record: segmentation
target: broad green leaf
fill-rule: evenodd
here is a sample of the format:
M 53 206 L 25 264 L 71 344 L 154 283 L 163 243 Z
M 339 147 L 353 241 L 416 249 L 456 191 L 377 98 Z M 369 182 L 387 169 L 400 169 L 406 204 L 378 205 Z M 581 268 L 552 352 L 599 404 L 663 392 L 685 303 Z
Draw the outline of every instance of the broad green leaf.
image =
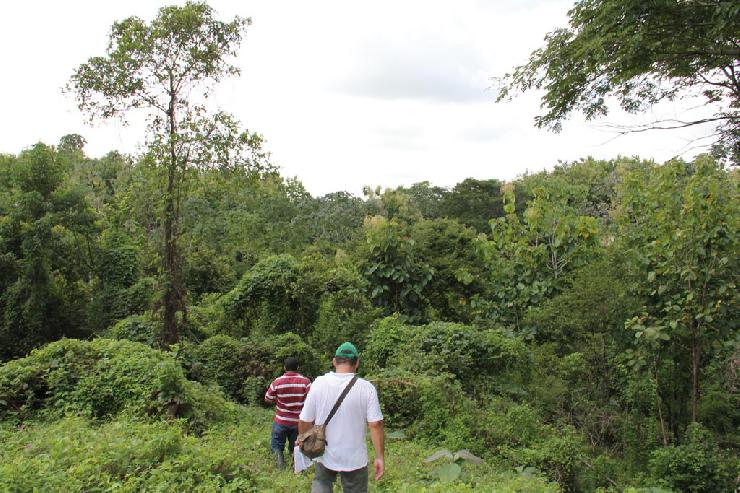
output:
M 461 468 L 458 464 L 454 463 L 448 463 L 437 467 L 433 472 L 434 474 L 438 476 L 441 481 L 447 483 L 456 481 L 460 476 L 461 472 Z

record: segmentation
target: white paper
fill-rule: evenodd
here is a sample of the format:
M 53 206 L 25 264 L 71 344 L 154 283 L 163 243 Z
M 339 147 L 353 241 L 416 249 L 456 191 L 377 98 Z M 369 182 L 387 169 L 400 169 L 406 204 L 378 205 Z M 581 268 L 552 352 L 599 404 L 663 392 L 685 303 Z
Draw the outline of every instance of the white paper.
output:
M 299 446 L 295 446 L 293 455 L 294 461 L 294 472 L 299 473 L 313 465 L 313 461 L 301 452 Z

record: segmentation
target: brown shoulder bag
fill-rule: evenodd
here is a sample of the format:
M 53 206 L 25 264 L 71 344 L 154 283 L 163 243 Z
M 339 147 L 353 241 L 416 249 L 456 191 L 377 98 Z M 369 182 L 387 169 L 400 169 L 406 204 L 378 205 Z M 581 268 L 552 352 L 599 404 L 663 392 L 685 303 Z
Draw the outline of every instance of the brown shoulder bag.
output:
M 346 396 L 358 378 L 356 374 L 346 386 L 338 398 L 324 423 L 320 425 L 315 425 L 307 431 L 299 435 L 297 439 L 300 443 L 300 449 L 303 454 L 312 459 L 314 459 L 323 455 L 327 443 L 325 433 L 325 429 L 333 417 Z

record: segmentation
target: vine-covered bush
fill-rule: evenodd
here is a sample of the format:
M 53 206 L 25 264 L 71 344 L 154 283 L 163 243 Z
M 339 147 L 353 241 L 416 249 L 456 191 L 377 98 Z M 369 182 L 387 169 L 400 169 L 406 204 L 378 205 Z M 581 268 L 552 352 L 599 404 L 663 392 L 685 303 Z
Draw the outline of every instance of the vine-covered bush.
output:
M 367 290 L 367 282 L 353 269 L 339 267 L 328 269 L 321 280 L 321 296 L 316 315 L 316 321 L 309 339 L 312 345 L 328 356 L 332 356 L 337 346 L 344 341 L 353 341 L 361 352 L 363 351 L 365 339 L 373 322 L 380 315 L 380 309 L 373 306 L 366 294 Z
M 207 423 L 225 420 L 234 409 L 216 389 L 205 389 L 199 384 L 186 380 L 182 369 L 170 355 L 135 342 L 102 338 L 92 341 L 64 339 L 34 351 L 28 357 L 11 361 L 0 367 L 0 419 L 25 420 L 34 416 L 56 418 L 71 414 L 78 414 L 92 418 L 107 419 L 125 412 L 142 417 L 184 417 L 193 429 L 202 429 Z
M 116 321 L 137 313 L 141 313 L 150 308 L 156 291 L 155 279 L 148 277 L 142 277 L 139 256 L 140 252 L 128 234 L 118 229 L 114 228 L 103 232 L 98 247 L 98 255 L 96 269 L 98 276 L 98 283 L 95 287 L 92 305 L 93 323 L 99 329 L 105 329 Z
M 390 361 L 401 351 L 401 347 L 413 337 L 414 329 L 404 323 L 405 318 L 397 314 L 376 321 L 370 331 L 367 337 L 365 348 L 361 356 L 363 365 L 369 372 L 378 371 L 387 367 Z
M 182 343 L 177 357 L 187 371 L 188 377 L 200 382 L 219 385 L 226 394 L 235 399 L 240 398 L 243 380 L 249 375 L 266 376 L 270 375 L 270 368 L 263 363 L 267 356 L 250 351 L 250 347 L 242 340 L 223 335 L 218 335 L 209 338 L 199 344 Z
M 684 441 L 681 445 L 661 448 L 654 451 L 649 464 L 653 475 L 657 480 L 665 485 L 678 491 L 694 493 L 704 493 L 726 491 L 733 491 L 737 486 L 736 482 L 740 475 L 740 461 L 737 456 L 730 451 L 725 452 L 720 449 L 711 433 L 699 423 L 692 423 L 687 429 Z
M 276 336 L 260 338 L 237 339 L 226 335 L 217 335 L 209 338 L 199 344 L 183 343 L 179 349 L 178 358 L 186 370 L 189 377 L 199 382 L 218 385 L 234 400 L 247 403 L 260 403 L 270 381 L 283 372 L 284 359 L 291 356 L 299 359 L 299 371 L 309 377 L 316 377 L 321 370 L 321 360 L 315 351 L 297 335 L 292 333 L 287 333 Z
M 144 315 L 134 315 L 121 320 L 112 326 L 104 335 L 112 339 L 133 341 L 142 343 L 153 347 L 157 341 L 161 328 L 161 324 L 156 320 L 150 316 Z
M 526 370 L 528 362 L 527 349 L 521 340 L 494 329 L 481 329 L 471 326 L 442 322 L 434 322 L 421 326 L 409 326 L 404 324 L 400 316 L 396 315 L 379 321 L 371 330 L 367 340 L 367 348 L 363 356 L 367 366 L 371 369 L 377 369 L 389 367 L 402 368 L 414 371 L 426 371 L 433 374 L 450 373 L 460 380 L 466 387 L 487 377 L 507 375 L 512 370 Z
M 386 423 L 389 428 L 405 428 L 410 436 L 431 443 L 440 443 L 452 437 L 454 443 L 463 442 L 466 448 L 475 449 L 471 435 L 467 430 L 467 424 L 458 420 L 467 417 L 471 402 L 464 394 L 459 384 L 449 375 L 445 374 L 433 376 L 402 370 L 384 370 L 367 377 L 376 387 Z
M 297 300 L 294 293 L 299 276 L 299 263 L 293 256 L 285 254 L 267 257 L 256 264 L 250 271 L 246 272 L 235 288 L 225 295 L 224 305 L 228 321 L 241 325 L 241 334 L 246 335 L 256 332 L 262 334 L 272 334 L 290 330 L 296 327 Z

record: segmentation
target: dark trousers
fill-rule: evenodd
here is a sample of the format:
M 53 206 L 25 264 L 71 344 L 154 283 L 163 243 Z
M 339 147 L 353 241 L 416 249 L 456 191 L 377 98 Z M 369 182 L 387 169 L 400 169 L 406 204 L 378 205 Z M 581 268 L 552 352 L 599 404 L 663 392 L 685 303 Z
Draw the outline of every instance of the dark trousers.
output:
M 289 454 L 293 453 L 294 448 L 298 433 L 298 429 L 297 426 L 286 426 L 273 422 L 271 441 L 271 449 L 276 452 L 279 451 L 284 451 L 286 442 L 287 439 L 289 447 L 288 450 Z
M 337 474 L 339 474 L 343 493 L 367 493 L 368 489 L 368 470 L 367 466 L 353 471 L 342 471 L 338 472 L 326 468 L 319 462 L 315 463 L 316 471 L 312 486 L 311 493 L 332 493 L 333 483 L 335 482 Z

